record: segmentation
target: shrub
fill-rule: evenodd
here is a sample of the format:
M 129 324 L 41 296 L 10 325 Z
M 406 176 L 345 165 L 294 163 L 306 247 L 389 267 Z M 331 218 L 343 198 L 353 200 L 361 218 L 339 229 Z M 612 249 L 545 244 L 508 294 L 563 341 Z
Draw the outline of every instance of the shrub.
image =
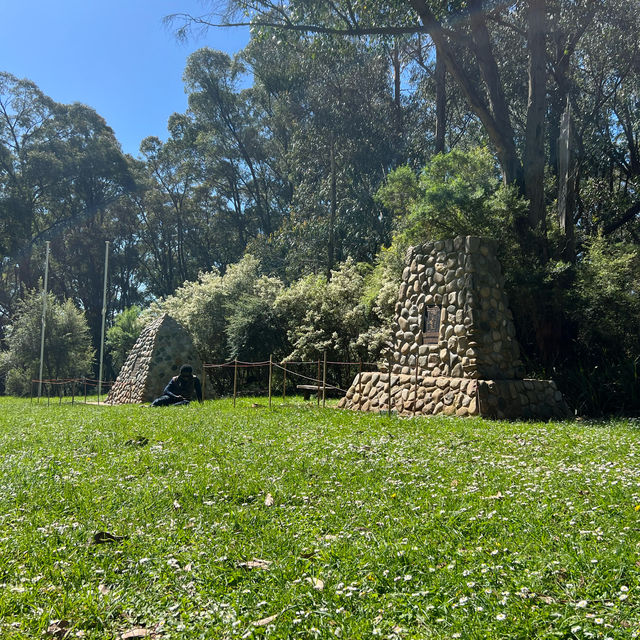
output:
M 46 325 L 45 332 L 43 368 L 44 379 L 65 378 L 74 378 L 86 375 L 90 372 L 94 356 L 88 327 L 84 314 L 75 307 L 71 300 L 58 301 L 50 292 L 47 297 Z M 14 395 L 29 395 L 30 381 L 39 376 L 42 308 L 42 294 L 31 290 L 19 304 L 16 313 L 12 318 L 7 333 L 8 350 L 3 355 L 1 363 L 2 372 L 6 377 L 6 393 Z
M 112 326 L 107 330 L 106 339 L 106 346 L 110 353 L 113 367 L 116 374 L 122 366 L 129 352 L 135 343 L 145 325 L 141 317 L 141 308 L 135 305 L 126 309 L 116 317 Z

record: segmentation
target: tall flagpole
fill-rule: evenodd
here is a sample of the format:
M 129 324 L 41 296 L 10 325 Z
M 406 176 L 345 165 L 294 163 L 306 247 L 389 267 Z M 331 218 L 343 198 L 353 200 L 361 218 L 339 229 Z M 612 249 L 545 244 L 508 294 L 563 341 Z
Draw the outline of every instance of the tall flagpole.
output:
M 105 246 L 104 282 L 103 295 L 102 318 L 100 353 L 99 369 L 98 392 L 98 404 L 100 403 L 102 382 L 103 368 L 104 342 L 107 300 L 108 263 L 109 247 L 109 241 L 105 241 Z
M 46 320 L 47 297 L 48 283 L 49 253 L 50 255 L 50 242 L 46 240 L 46 247 L 45 270 L 43 292 L 43 305 L 42 309 L 41 332 L 40 359 L 38 390 L 38 398 L 40 398 L 42 393 L 43 363 Z

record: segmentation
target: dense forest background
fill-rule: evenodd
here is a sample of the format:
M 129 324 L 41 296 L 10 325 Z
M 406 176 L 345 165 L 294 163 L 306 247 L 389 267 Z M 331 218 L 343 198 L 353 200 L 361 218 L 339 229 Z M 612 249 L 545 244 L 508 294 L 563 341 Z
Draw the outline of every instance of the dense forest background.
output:
M 219 24 L 252 23 L 252 39 L 235 58 L 205 47 L 190 55 L 183 75 L 190 108 L 169 118 L 167 141 L 145 138 L 138 158 L 124 155 L 111 129 L 95 111 L 83 104 L 56 104 L 31 82 L 0 72 L 0 379 L 15 394 L 37 373 L 39 338 L 38 292 L 42 286 L 46 240 L 52 245 L 49 276 L 51 327 L 47 352 L 71 355 L 46 362 L 46 375 L 66 376 L 93 367 L 100 337 L 105 240 L 111 243 L 108 318 L 108 370 L 112 378 L 146 317 L 167 309 L 190 329 L 205 361 L 296 357 L 376 360 L 386 345 L 404 254 L 410 244 L 463 234 L 488 235 L 497 239 L 526 368 L 531 375 L 554 377 L 572 406 L 580 413 L 640 412 L 640 49 L 640 3 L 636 0 L 532 0 L 515 2 L 406 0 L 249 2 L 239 0 L 204 18 L 173 16 L 178 33 Z

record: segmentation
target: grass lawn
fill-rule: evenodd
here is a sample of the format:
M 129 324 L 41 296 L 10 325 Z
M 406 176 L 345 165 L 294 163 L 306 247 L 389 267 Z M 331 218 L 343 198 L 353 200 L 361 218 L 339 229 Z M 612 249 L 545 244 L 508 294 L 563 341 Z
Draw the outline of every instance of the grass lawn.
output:
M 44 404 L 0 397 L 0 639 L 27 638 L 373 638 L 628 638 L 640 635 L 640 422 L 629 420 L 600 423 L 514 423 L 445 418 L 401 419 L 318 408 L 301 400 L 277 401 L 270 411 L 266 400 L 212 401 L 200 406 L 161 409 Z

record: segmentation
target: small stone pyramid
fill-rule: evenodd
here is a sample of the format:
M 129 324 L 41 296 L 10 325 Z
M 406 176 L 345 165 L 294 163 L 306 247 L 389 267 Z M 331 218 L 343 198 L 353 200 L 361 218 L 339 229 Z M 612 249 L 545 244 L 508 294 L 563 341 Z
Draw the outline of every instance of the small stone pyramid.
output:
M 196 375 L 201 369 L 202 365 L 190 336 L 184 327 L 166 313 L 146 325 L 130 352 L 106 400 L 107 404 L 121 404 L 149 402 L 160 395 L 172 376 L 178 375 L 180 368 L 183 364 L 191 364 Z
M 506 295 L 495 243 L 492 239 L 468 236 L 420 245 L 409 250 L 398 298 L 389 360 L 376 371 L 358 375 L 339 406 L 365 411 L 391 411 L 401 414 L 479 415 L 497 418 L 562 418 L 570 415 L 562 396 L 552 381 L 523 379 L 515 328 Z

